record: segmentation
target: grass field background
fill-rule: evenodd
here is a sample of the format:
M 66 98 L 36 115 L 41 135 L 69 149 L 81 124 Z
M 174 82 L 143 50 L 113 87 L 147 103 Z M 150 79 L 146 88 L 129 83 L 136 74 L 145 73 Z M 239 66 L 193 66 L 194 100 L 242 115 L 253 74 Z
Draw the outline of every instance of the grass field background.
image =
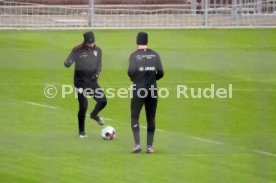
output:
M 276 29 L 238 29 L 234 30 L 146 30 L 149 34 L 149 47 L 160 53 L 166 77 L 159 81 L 159 87 L 170 88 L 170 98 L 159 100 L 157 115 L 157 131 L 154 145 L 156 153 L 150 155 L 143 152 L 139 154 L 132 154 L 133 141 L 130 125 L 129 99 L 108 99 L 108 105 L 100 115 L 110 119 L 105 122 L 117 129 L 117 138 L 112 141 L 103 141 L 100 136 L 101 127 L 87 117 L 86 122 L 87 139 L 80 139 L 77 135 L 77 116 L 78 104 L 73 95 L 61 99 L 61 84 L 73 84 L 73 67 L 67 70 L 62 64 L 73 47 L 82 41 L 82 31 L 0 31 L 0 183 L 27 182 L 82 182 L 105 183 L 109 182 L 128 183 L 155 183 L 272 183 L 276 181 Z M 96 41 L 103 51 L 103 70 L 100 77 L 100 84 L 103 88 L 112 87 L 129 87 L 130 83 L 127 72 L 129 54 L 136 48 L 135 39 L 138 30 L 95 30 Z M 233 84 L 233 99 L 176 99 L 176 84 L 184 84 L 190 87 L 209 87 L 213 83 L 218 88 Z M 52 84 L 58 88 L 58 96 L 49 100 L 42 92 L 47 84 Z M 142 147 L 145 149 L 146 137 L 146 130 L 141 128 Z M 51 108 L 31 105 L 27 101 L 55 107 Z M 140 124 L 146 126 L 144 111 L 142 110 Z M 90 112 L 95 103 L 91 98 L 89 105 Z

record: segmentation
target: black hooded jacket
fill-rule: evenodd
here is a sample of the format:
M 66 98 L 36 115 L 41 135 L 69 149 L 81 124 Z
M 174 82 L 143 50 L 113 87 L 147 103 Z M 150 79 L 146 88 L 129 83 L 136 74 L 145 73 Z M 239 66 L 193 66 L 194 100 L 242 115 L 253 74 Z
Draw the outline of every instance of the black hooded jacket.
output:
M 65 67 L 69 67 L 75 62 L 74 83 L 74 84 L 77 88 L 82 87 L 88 86 L 91 82 L 97 81 L 97 79 L 101 71 L 102 63 L 102 52 L 100 48 L 95 45 L 91 48 L 87 46 L 87 45 L 83 43 L 83 44 L 77 46 L 73 48 L 70 54 L 64 63 Z

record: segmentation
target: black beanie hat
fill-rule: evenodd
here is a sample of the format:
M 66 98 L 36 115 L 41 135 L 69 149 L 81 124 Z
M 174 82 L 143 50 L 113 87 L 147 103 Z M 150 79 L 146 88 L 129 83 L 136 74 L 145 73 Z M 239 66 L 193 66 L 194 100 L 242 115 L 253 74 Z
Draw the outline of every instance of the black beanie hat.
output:
M 90 32 L 87 32 L 83 34 L 84 38 L 84 43 L 94 43 L 95 41 L 94 33 L 92 31 L 88 31 Z
M 139 32 L 137 35 L 137 42 L 136 40 L 137 45 L 147 45 L 148 43 L 148 34 L 145 32 Z

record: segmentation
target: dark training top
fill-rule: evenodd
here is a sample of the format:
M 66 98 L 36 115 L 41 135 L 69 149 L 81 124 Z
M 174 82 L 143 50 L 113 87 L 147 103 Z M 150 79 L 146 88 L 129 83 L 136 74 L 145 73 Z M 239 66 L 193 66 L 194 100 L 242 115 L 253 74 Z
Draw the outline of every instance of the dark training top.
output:
M 161 62 L 160 57 L 157 53 L 150 49 L 146 48 L 147 49 L 138 49 L 130 55 L 129 62 L 128 74 L 131 80 L 135 84 L 137 88 L 150 88 L 153 84 L 156 88 L 156 81 L 163 77 L 164 74 Z
M 73 48 L 71 53 L 65 61 L 64 64 L 66 67 L 70 67 L 75 61 L 74 83 L 74 84 L 77 88 L 89 86 L 90 83 L 96 81 L 101 71 L 102 63 L 102 52 L 100 48 L 95 45 L 91 48 L 89 47 L 85 44 L 81 44 Z

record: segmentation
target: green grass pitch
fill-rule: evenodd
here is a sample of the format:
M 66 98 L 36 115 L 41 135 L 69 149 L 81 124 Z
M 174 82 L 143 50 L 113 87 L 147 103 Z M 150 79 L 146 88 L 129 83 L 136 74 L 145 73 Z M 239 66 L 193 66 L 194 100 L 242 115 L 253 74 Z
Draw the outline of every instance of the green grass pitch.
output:
M 166 76 L 159 82 L 159 86 L 171 89 L 169 98 L 159 100 L 157 115 L 157 131 L 154 145 L 156 153 L 150 155 L 143 152 L 139 154 L 132 154 L 133 140 L 130 125 L 130 99 L 108 99 L 108 105 L 100 115 L 110 119 L 105 122 L 117 129 L 117 138 L 112 141 L 103 141 L 100 136 L 101 127 L 86 118 L 87 139 L 80 139 L 77 135 L 77 116 L 78 104 L 76 99 L 71 95 L 61 99 L 61 84 L 73 84 L 73 68 L 67 69 L 62 65 L 72 47 L 82 41 L 82 30 L 74 31 L 0 31 L 0 183 L 47 183 L 87 182 L 98 183 L 206 183 L 271 183 L 276 182 L 276 36 L 276 29 L 239 29 L 235 30 L 146 30 L 149 34 L 149 46 L 160 53 Z M 130 83 L 127 72 L 129 54 L 136 49 L 135 38 L 138 30 L 95 30 L 96 41 L 103 51 L 103 69 L 99 82 L 102 87 L 129 87 Z M 196 99 L 176 98 L 176 84 L 184 84 L 191 88 L 208 87 L 213 83 L 217 87 L 226 87 L 233 84 L 233 99 Z M 49 99 L 44 96 L 43 89 L 47 83 L 53 84 L 59 91 L 57 97 Z M 146 130 L 141 128 L 142 145 L 145 150 Z M 143 109 L 140 122 L 142 126 L 147 126 Z M 55 107 L 36 106 L 26 102 L 31 102 Z M 91 99 L 88 111 L 91 111 L 95 103 Z

